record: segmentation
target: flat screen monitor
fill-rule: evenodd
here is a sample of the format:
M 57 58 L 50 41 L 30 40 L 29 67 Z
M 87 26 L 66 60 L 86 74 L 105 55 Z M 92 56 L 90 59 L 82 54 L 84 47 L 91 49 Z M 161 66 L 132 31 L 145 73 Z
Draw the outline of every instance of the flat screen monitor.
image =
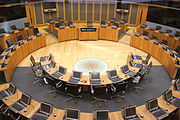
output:
M 79 113 L 80 115 L 79 110 L 71 109 L 66 109 L 66 119 L 70 119 L 77 120 L 79 119 Z
M 66 72 L 66 68 L 65 68 L 61 66 L 59 67 L 59 71 L 61 74 L 65 74 Z
M 158 104 L 157 99 L 153 99 L 149 101 L 148 102 L 148 107 L 150 112 L 157 109 L 158 108 Z
M 91 79 L 100 79 L 100 73 L 98 72 L 92 72 L 91 75 Z
M 81 72 L 75 71 L 73 71 L 73 77 L 76 78 L 81 78 Z
M 16 86 L 14 84 L 10 83 L 9 90 L 11 94 L 14 94 L 16 90 Z
M 48 115 L 50 115 L 52 113 L 53 105 L 45 102 L 43 102 L 41 103 L 40 112 Z
M 118 76 L 117 75 L 117 71 L 116 70 L 113 70 L 109 71 L 109 74 L 111 78 Z
M 24 93 L 22 93 L 21 103 L 22 101 L 25 105 L 29 105 L 31 101 L 31 96 L 28 95 Z
M 164 97 L 166 101 L 171 102 L 169 101 L 173 99 L 172 90 L 168 89 L 170 90 L 168 90 L 164 93 Z
M 125 117 L 125 118 L 129 118 L 136 117 L 136 106 L 129 106 L 131 107 L 127 107 L 124 109 Z
M 96 116 L 97 120 L 109 120 L 109 114 L 108 116 L 109 111 L 107 110 L 100 110 L 96 112 Z
M 129 71 L 129 69 L 128 65 L 126 65 L 121 68 L 121 70 L 124 72 L 122 73 L 127 73 L 125 72 Z

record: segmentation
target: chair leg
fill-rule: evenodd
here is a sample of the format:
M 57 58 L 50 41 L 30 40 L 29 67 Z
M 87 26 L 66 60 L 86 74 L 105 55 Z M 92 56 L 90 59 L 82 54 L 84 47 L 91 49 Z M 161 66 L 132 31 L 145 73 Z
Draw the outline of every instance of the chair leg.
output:
M 76 105 L 78 102 L 78 100 L 76 99 L 83 97 L 79 95 L 66 94 L 71 97 L 66 100 L 67 101 L 73 100 Z
M 143 88 L 141 87 L 136 87 L 138 86 L 134 87 L 134 88 L 136 92 L 136 94 L 140 94 L 138 93 L 139 89 L 141 91 L 143 91 Z
M 114 99 L 115 98 L 118 104 L 119 102 L 120 104 L 120 99 L 127 99 L 125 97 L 120 95 L 121 94 L 116 94 L 116 95 L 109 97 L 112 99 Z
M 33 85 L 34 85 L 41 82 L 41 79 L 37 78 L 35 78 L 35 82 L 34 80 Z
M 100 99 L 96 97 L 91 97 L 95 100 L 91 102 L 91 104 L 98 103 L 98 106 L 101 107 L 102 107 L 101 101 L 102 102 L 106 103 L 106 100 L 104 99 Z

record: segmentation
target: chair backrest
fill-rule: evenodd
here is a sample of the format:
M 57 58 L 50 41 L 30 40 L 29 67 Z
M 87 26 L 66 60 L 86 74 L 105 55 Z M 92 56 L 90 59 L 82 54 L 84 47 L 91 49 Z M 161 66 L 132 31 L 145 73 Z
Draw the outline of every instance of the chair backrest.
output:
M 14 44 L 12 43 L 11 39 L 7 39 L 6 42 L 7 46 L 9 47 Z
M 152 67 L 152 61 L 151 61 L 148 66 L 147 69 L 147 73 L 145 74 L 149 74 L 149 73 Z
M 25 28 L 26 27 L 29 27 L 30 23 L 28 22 L 24 23 Z
M 58 27 L 58 29 L 60 25 L 59 21 L 58 23 L 55 23 L 55 27 Z
M 175 90 L 180 91 L 180 79 L 177 79 L 174 83 L 173 85 Z
M 87 25 L 88 27 L 92 27 L 93 26 L 92 21 L 87 21 Z
M 67 83 L 66 85 L 67 89 L 67 93 L 70 93 L 74 95 L 78 95 L 82 92 L 81 89 L 82 87 L 76 84 Z
M 104 85 L 95 85 L 91 86 L 91 94 L 96 95 L 101 95 L 107 93 L 107 87 Z
M 102 26 L 103 25 L 106 25 L 106 22 L 105 21 L 101 21 Z
M 30 60 L 33 66 L 35 64 L 35 60 L 33 56 L 31 54 L 30 59 Z
M 157 37 L 156 36 L 152 36 L 151 39 L 157 39 Z
M 129 71 L 129 69 L 128 65 L 125 65 L 120 68 L 123 73 L 125 73 Z
M 166 32 L 167 33 L 172 33 L 172 30 L 167 29 Z
M 145 61 L 146 61 L 147 64 L 148 62 L 151 57 L 151 55 L 149 53 L 146 57 Z
M 155 30 L 161 30 L 163 28 L 160 26 L 156 26 Z
M 68 26 L 73 24 L 73 22 L 72 21 L 68 21 Z
M 167 45 L 168 45 L 168 41 L 166 40 L 162 40 L 162 42 L 160 43 Z
M 37 32 L 38 34 L 39 32 L 38 28 L 34 28 L 33 31 L 36 36 Z
M 144 36 L 148 36 L 149 32 L 145 30 L 144 29 L 143 34 Z
M 180 46 L 177 46 L 175 49 L 175 50 L 179 55 L 180 53 Z
M 18 41 L 22 40 L 23 38 L 23 36 L 21 35 L 19 35 L 16 37 Z
M 11 25 L 13 26 L 10 26 L 12 30 L 17 30 L 17 29 L 16 25 Z
M 118 71 L 114 69 L 114 70 L 107 71 L 107 72 L 109 78 L 113 78 L 118 77 L 117 72 Z
M 4 28 L 0 28 L 0 33 L 6 33 L 6 32 Z
M 117 83 L 115 87 L 116 87 L 116 91 L 119 92 L 127 90 L 128 84 L 128 82 L 123 82 L 125 81 Z
M 118 23 L 114 23 L 114 26 L 119 27 L 119 24 Z
M 180 36 L 180 31 L 176 31 L 175 36 L 178 37 Z
M 116 22 L 116 18 L 112 17 L 110 20 L 111 24 L 112 23 Z

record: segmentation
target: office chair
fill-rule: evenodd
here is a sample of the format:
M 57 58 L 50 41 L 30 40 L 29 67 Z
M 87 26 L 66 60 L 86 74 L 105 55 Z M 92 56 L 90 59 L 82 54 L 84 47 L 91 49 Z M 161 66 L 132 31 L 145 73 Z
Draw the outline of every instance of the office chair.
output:
M 65 111 L 64 120 L 79 120 L 80 118 L 80 110 L 76 109 L 66 108 Z
M 4 28 L 0 28 L 0 38 L 4 37 L 6 33 Z
M 120 20 L 123 21 L 126 23 L 127 23 L 127 20 L 125 19 Z
M 172 33 L 172 30 L 166 29 L 167 30 L 163 33 L 168 33 L 166 34 Z
M 78 102 L 78 98 L 79 98 L 83 97 L 80 95 L 82 91 L 82 87 L 76 84 L 73 84 L 67 83 L 65 87 L 66 92 L 68 96 L 71 96 L 65 101 L 68 101 L 73 100 L 76 105 Z
M 18 41 L 23 40 L 23 36 L 21 35 L 19 35 L 16 37 Z
M 180 31 L 175 31 L 177 32 L 173 35 L 176 37 L 180 37 Z
M 144 30 L 142 35 L 144 36 L 148 36 L 149 32 L 145 30 Z
M 128 106 L 123 108 L 122 113 L 123 118 L 126 120 L 139 120 L 141 119 L 137 116 L 136 111 L 136 106 L 134 105 L 130 105 Z
M 55 21 L 52 19 L 48 19 L 48 21 L 47 22 L 51 24 L 53 24 Z
M 109 70 L 111 71 L 107 71 L 108 78 L 114 83 L 117 83 L 122 81 L 122 77 L 121 79 L 117 74 L 117 70 Z
M 152 114 L 153 114 L 154 118 L 155 117 L 157 118 L 155 119 L 162 120 L 168 117 L 169 115 L 169 114 L 165 112 L 165 111 L 158 106 L 158 100 L 156 98 L 152 98 L 154 99 L 151 99 L 147 101 L 146 101 L 145 105 L 147 110 Z
M 93 111 L 94 115 L 92 116 L 96 116 L 94 118 L 94 120 L 110 120 L 109 115 L 109 110 L 96 110 L 94 113 Z
M 17 29 L 16 25 L 11 25 L 13 26 L 10 26 L 12 30 L 17 30 Z
M 0 47 L 0 54 L 2 54 L 4 50 L 3 50 L 1 46 Z
M 104 28 L 108 27 L 107 26 L 105 21 L 101 21 L 101 22 L 100 26 Z
M 98 107 L 101 107 L 102 106 L 101 102 L 107 103 L 106 102 L 106 100 L 99 97 L 102 95 L 106 94 L 108 91 L 107 87 L 104 85 L 90 85 L 92 97 L 92 98 L 95 100 L 90 103 L 93 104 L 98 103 Z
M 35 25 L 31 25 L 29 24 L 31 23 L 28 22 L 24 23 L 25 28 L 26 27 L 33 28 L 34 26 Z
M 145 24 L 141 24 L 140 27 L 142 28 L 146 28 L 148 26 Z
M 111 28 L 116 29 L 120 26 L 119 25 L 118 23 L 114 23 L 111 27 Z
M 14 44 L 13 43 L 11 40 L 11 39 L 7 39 L 6 42 L 7 46 L 9 47 Z
M 180 53 L 180 46 L 177 46 L 175 49 L 175 50 L 179 55 Z
M 48 56 L 40 57 L 40 61 L 51 61 L 53 59 L 53 55 L 50 53 Z
M 152 39 L 157 39 L 157 37 L 155 36 L 153 36 L 149 39 L 154 40 Z
M 147 76 L 149 73 L 152 67 L 152 61 L 151 61 L 148 66 L 144 66 L 143 68 L 139 73 L 139 74 L 144 81 L 145 79 L 145 83 L 149 83 L 147 82 L 151 79 L 148 77 Z
M 179 91 L 180 91 L 180 79 L 178 79 L 174 82 L 173 86 L 174 90 Z
M 61 18 L 58 18 L 58 22 L 60 23 L 64 23 L 65 22 L 63 18 L 59 17 Z
M 59 28 L 60 24 L 61 23 L 55 23 L 55 27 Z
M 161 44 L 168 45 L 168 40 L 163 40 L 162 39 Z
M 39 32 L 38 28 L 33 28 L 34 35 L 38 37 L 42 35 L 43 34 Z
M 118 23 L 123 24 L 127 23 L 125 22 L 127 21 L 122 20 Z
M 41 104 L 39 110 L 33 115 L 31 119 L 34 120 L 47 120 L 51 113 L 52 113 L 53 109 L 53 105 L 49 103 L 45 102 L 41 102 Z
M 68 69 L 62 66 L 59 66 L 59 69 L 50 75 L 52 77 L 55 79 L 57 79 L 65 74 L 67 70 Z
M 35 62 L 35 59 L 31 54 L 30 58 L 31 64 L 33 68 L 39 68 L 41 66 L 40 62 Z
M 70 28 L 74 28 L 75 26 L 72 21 L 68 21 L 68 25 Z
M 87 21 L 87 27 L 93 27 L 92 21 Z
M 93 85 L 97 85 L 101 84 L 100 73 L 98 72 L 90 72 L 89 74 L 90 84 Z
M 124 94 L 127 89 L 128 86 L 128 82 L 123 81 L 115 84 L 111 84 L 111 91 L 113 95 L 109 97 L 112 99 L 116 99 L 116 102 L 119 103 L 120 103 L 121 98 L 122 99 L 125 99 L 125 97 L 120 94 Z
M 142 63 L 146 65 L 147 65 L 151 57 L 151 56 L 152 55 L 148 54 L 145 59 L 146 60 L 142 60 Z
M 162 27 L 157 25 L 155 28 L 155 30 L 161 30 L 162 28 Z
M 116 18 L 112 17 L 110 20 L 111 23 L 115 23 L 116 22 Z
M 33 72 L 35 76 L 35 81 L 34 79 L 33 85 L 37 84 L 38 82 L 40 86 L 41 85 L 43 85 L 40 83 L 44 82 L 45 84 L 49 84 L 48 83 L 44 75 L 43 70 L 42 70 L 38 68 L 34 68 L 32 65 L 31 67 Z

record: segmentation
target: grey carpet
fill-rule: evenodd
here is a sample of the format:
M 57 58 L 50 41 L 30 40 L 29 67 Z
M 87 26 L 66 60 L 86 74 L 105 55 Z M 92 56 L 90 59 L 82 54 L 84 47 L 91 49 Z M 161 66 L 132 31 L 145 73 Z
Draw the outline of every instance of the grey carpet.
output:
M 116 103 L 116 101 L 115 100 L 107 99 L 107 103 L 102 106 L 104 107 L 98 108 L 97 104 L 92 105 L 91 103 L 92 99 L 89 93 L 85 93 L 81 95 L 83 96 L 81 99 L 78 103 L 79 104 L 74 104 L 74 102 L 73 101 L 65 102 L 68 97 L 64 95 L 58 94 L 56 98 L 53 97 L 53 94 L 47 94 L 50 89 L 48 86 L 44 85 L 41 86 L 37 85 L 33 85 L 34 76 L 32 70 L 31 72 L 31 68 L 25 67 L 19 67 L 15 70 L 12 82 L 16 85 L 19 90 L 29 94 L 36 100 L 40 102 L 41 101 L 45 101 L 51 103 L 56 107 L 62 109 L 67 108 L 65 107 L 77 108 L 81 110 L 79 111 L 86 112 L 91 112 L 96 109 L 109 109 L 111 111 L 116 111 L 121 109 L 125 106 L 132 105 L 136 105 L 138 106 L 143 104 L 149 99 L 158 97 L 166 90 L 171 86 L 171 82 L 167 73 L 162 66 L 153 66 L 148 76 L 151 78 L 151 81 L 147 84 L 143 82 L 140 83 L 139 86 L 143 87 L 143 91 L 141 95 L 136 94 L 135 91 L 131 91 L 124 94 L 126 98 L 126 100 L 125 100 L 120 103 Z

